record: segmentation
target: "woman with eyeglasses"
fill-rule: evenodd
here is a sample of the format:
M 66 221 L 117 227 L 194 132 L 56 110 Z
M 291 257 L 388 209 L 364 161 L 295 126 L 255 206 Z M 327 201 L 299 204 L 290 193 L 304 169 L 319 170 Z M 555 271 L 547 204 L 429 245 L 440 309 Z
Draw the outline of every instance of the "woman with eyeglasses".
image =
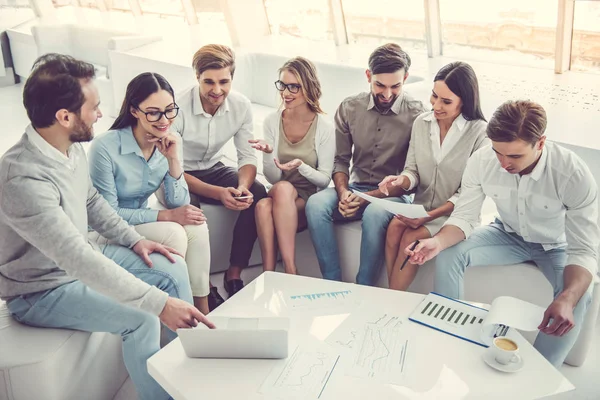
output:
M 328 186 L 331 180 L 335 148 L 334 125 L 326 119 L 320 106 L 321 89 L 315 66 L 307 59 L 298 56 L 286 62 L 279 70 L 279 78 L 275 85 L 281 96 L 282 108 L 265 119 L 264 126 L 264 140 L 250 140 L 254 148 L 263 152 L 263 172 L 266 178 L 274 186 L 268 191 L 268 196 L 257 203 L 255 212 L 258 236 L 263 260 L 264 271 L 274 271 L 276 266 L 277 245 L 281 255 L 286 273 L 297 274 L 295 262 L 295 236 L 297 232 L 306 228 L 305 206 L 309 196 Z
M 137 76 L 128 84 L 125 97 L 118 116 L 109 131 L 94 139 L 89 152 L 90 174 L 93 184 L 99 192 L 118 213 L 143 236 L 169 247 L 186 259 L 195 306 L 206 315 L 210 311 L 208 305 L 210 256 L 209 237 L 206 219 L 200 209 L 189 204 L 190 198 L 184 175 L 181 139 L 178 134 L 170 131 L 171 123 L 178 113 L 172 88 L 162 75 L 147 72 Z M 164 202 L 167 210 L 148 209 L 148 198 L 160 188 L 164 191 Z M 95 233 L 91 237 L 100 242 L 108 240 Z

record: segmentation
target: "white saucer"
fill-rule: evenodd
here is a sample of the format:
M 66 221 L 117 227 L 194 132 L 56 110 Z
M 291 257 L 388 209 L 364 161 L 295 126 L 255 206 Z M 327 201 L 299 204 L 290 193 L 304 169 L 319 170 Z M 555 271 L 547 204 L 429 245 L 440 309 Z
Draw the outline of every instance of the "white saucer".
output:
M 516 372 L 522 369 L 524 364 L 523 358 L 521 357 L 519 362 L 512 363 L 506 364 L 502 364 L 497 362 L 492 352 L 486 351 L 482 357 L 486 364 L 495 369 L 499 371 L 509 373 Z

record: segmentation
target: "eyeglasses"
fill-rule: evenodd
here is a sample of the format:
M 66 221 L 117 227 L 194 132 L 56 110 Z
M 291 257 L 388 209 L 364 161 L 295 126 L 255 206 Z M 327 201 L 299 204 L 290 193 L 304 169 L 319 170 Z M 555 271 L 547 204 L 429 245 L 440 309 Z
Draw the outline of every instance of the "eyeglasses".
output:
M 279 80 L 275 82 L 274 82 L 276 89 L 282 92 L 286 90 L 287 89 L 290 93 L 295 94 L 299 92 L 301 88 L 301 84 L 286 84 L 280 80 Z
M 156 122 L 162 119 L 163 114 L 169 120 L 176 118 L 178 114 L 179 108 L 180 107 L 176 106 L 163 111 L 152 111 L 146 112 L 137 107 L 136 108 L 145 115 L 148 122 Z

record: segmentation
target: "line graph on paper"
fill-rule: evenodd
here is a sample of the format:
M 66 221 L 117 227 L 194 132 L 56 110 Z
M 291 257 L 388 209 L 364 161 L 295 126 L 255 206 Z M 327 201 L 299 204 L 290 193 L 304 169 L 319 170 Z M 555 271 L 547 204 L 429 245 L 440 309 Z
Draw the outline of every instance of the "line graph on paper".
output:
M 402 334 L 401 325 L 380 326 L 375 324 L 368 324 L 360 341 L 355 348 L 354 363 L 352 370 L 353 375 L 385 381 L 388 381 L 392 375 L 398 376 L 403 374 L 405 367 L 406 355 L 408 348 L 408 341 Z
M 279 395 L 285 395 L 285 399 L 316 399 L 320 398 L 335 367 L 340 355 L 324 347 L 316 348 L 298 347 L 283 366 L 272 372 L 263 385 L 262 392 L 266 394 Z
M 334 341 L 334 343 L 344 348 L 351 349 L 353 348 L 357 338 L 358 331 L 357 330 L 353 330 L 349 332 L 348 331 L 348 336 L 343 339 L 339 339 Z
M 327 342 L 334 346 L 343 350 L 353 349 L 357 343 L 357 341 L 367 326 L 374 325 L 383 328 L 396 328 L 401 329 L 404 323 L 406 323 L 406 319 L 392 314 L 382 313 L 380 314 L 358 319 L 354 318 L 350 318 L 345 321 L 327 338 Z

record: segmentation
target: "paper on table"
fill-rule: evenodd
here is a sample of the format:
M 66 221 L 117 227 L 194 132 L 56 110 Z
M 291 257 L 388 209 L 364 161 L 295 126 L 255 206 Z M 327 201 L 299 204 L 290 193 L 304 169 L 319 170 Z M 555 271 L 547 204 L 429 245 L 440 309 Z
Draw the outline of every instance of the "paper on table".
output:
M 303 293 L 290 295 L 286 301 L 289 307 L 294 310 L 317 311 L 332 308 L 336 308 L 353 307 L 360 303 L 360 299 L 350 290 L 340 290 L 338 291 Z
M 288 359 L 279 361 L 260 387 L 259 392 L 269 399 L 307 399 L 318 399 L 323 394 L 340 357 L 339 353 L 325 343 L 318 341 L 308 341 L 296 348 L 292 355 Z
M 422 205 L 400 203 L 391 201 L 386 199 L 382 199 L 378 198 L 353 190 L 353 193 L 366 200 L 383 208 L 389 212 L 395 215 L 402 215 L 408 218 L 419 218 L 428 217 L 429 215 L 426 211 Z
M 339 363 L 347 375 L 368 379 L 381 383 L 387 383 L 401 385 L 406 382 L 412 363 L 411 356 L 413 351 L 409 349 L 409 340 L 406 329 L 407 319 L 396 314 L 384 310 L 374 313 L 372 309 L 365 307 L 360 307 L 348 317 L 325 341 L 343 353 Z
M 514 298 L 504 296 L 496 298 L 492 303 L 489 311 L 473 305 L 433 293 L 428 294 L 410 316 L 409 320 L 423 324 L 446 333 L 485 347 L 489 347 L 496 336 L 511 336 L 510 328 L 532 331 L 536 330 L 543 317 L 544 309 L 536 305 Z
M 500 326 L 510 327 L 525 331 L 532 331 L 537 330 L 539 325 L 542 321 L 545 310 L 541 307 L 525 301 L 515 298 L 506 296 L 502 296 L 497 298 L 493 301 L 488 314 L 485 319 L 482 330 L 482 338 L 485 344 L 490 346 Z

